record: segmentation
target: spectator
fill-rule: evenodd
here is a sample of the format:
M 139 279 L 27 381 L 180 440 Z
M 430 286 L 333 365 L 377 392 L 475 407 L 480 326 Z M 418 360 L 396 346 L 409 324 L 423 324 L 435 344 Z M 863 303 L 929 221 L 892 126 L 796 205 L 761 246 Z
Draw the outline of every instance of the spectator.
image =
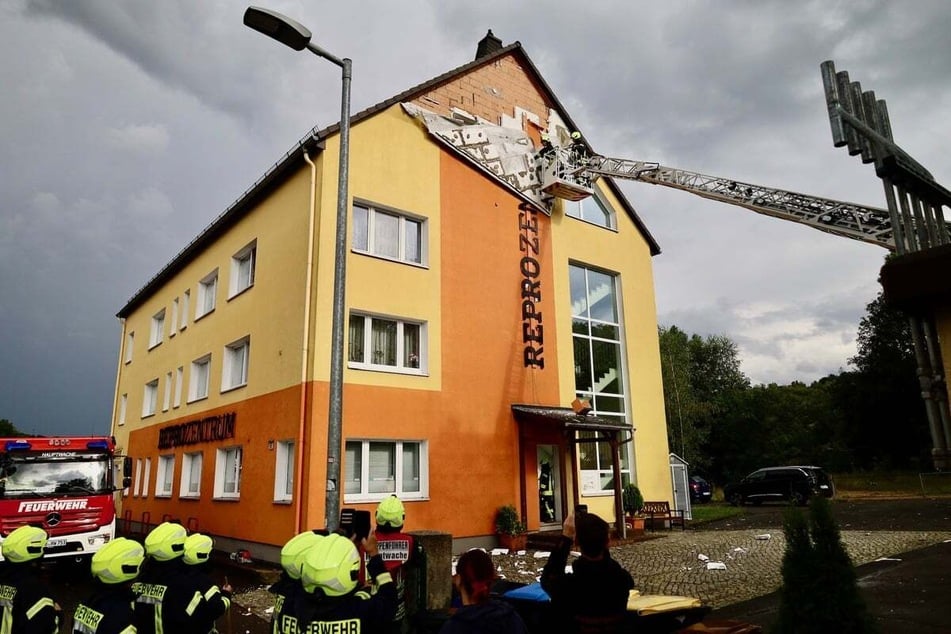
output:
M 0 566 L 0 634 L 13 634 L 28 633 L 45 634 L 58 632 L 61 608 L 48 594 L 47 587 L 40 578 L 36 562 L 43 557 L 47 540 L 47 533 L 41 528 L 25 525 L 14 530 L 4 539 L 0 548 L 4 560 Z
M 495 579 L 495 568 L 490 556 L 482 549 L 473 549 L 463 554 L 457 563 L 453 583 L 461 596 L 462 604 L 442 627 L 439 634 L 527 634 L 527 628 L 519 615 L 511 605 L 491 597 L 491 589 Z
M 134 621 L 134 604 L 137 596 L 131 589 L 131 585 L 138 575 L 145 557 L 144 547 L 136 541 L 120 537 L 112 540 L 93 555 L 90 566 L 94 587 L 93 593 L 77 605 L 73 619 L 73 634 L 129 634 L 135 632 Z
M 586 513 L 569 514 L 563 525 L 563 536 L 543 569 L 541 585 L 551 598 L 552 608 L 560 622 L 573 624 L 573 631 L 583 634 L 620 632 L 626 617 L 626 608 L 630 590 L 635 587 L 631 574 L 611 558 L 609 550 L 609 525 L 596 514 Z M 566 573 L 568 553 L 575 539 L 582 554 L 572 563 L 572 573 Z

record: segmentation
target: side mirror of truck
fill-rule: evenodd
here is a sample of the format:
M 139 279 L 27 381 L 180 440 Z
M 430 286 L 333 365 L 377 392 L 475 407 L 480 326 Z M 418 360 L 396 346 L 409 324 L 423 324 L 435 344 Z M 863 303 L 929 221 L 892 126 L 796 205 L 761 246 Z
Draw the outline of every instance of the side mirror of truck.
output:
M 123 474 L 122 483 L 122 489 L 126 489 L 130 487 L 132 482 L 132 459 L 127 456 L 123 458 L 123 465 L 122 470 Z

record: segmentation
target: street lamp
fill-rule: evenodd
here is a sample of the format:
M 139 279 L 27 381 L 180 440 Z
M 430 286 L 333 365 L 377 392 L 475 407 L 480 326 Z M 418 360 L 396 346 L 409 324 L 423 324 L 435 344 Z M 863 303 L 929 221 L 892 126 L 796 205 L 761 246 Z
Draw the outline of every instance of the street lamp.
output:
M 275 11 L 257 7 L 247 7 L 243 20 L 245 25 L 270 37 L 295 50 L 308 49 L 318 56 L 328 60 L 342 69 L 342 84 L 337 212 L 334 260 L 334 279 L 332 321 L 332 334 L 327 453 L 327 478 L 325 507 L 327 526 L 330 531 L 336 530 L 339 519 L 340 499 L 339 492 L 342 432 L 342 404 L 344 321 L 349 154 L 351 62 L 349 58 L 340 59 L 310 42 L 312 34 L 305 26 Z

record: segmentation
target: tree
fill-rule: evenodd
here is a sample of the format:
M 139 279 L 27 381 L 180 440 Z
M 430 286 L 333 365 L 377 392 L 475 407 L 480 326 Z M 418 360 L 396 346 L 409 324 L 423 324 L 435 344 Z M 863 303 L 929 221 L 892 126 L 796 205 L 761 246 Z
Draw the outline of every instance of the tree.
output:
M 22 437 L 28 435 L 16 428 L 9 420 L 4 418 L 5 419 L 0 419 L 0 437 Z

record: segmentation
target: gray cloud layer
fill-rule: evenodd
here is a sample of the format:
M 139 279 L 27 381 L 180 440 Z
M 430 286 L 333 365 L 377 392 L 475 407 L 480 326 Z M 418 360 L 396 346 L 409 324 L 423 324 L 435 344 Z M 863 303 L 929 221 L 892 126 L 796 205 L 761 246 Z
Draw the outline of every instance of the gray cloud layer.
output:
M 310 55 L 296 54 L 242 27 L 245 3 L 226 0 L 195 2 L 13 0 L 0 5 L 0 351 L 0 417 L 40 434 L 108 430 L 120 330 L 113 315 L 130 296 L 314 125 L 330 125 L 339 113 L 339 71 Z M 506 44 L 518 39 L 599 152 L 884 207 L 881 187 L 871 168 L 831 145 L 817 65 L 828 58 L 887 101 L 897 141 L 945 183 L 950 172 L 943 125 L 951 96 L 951 5 L 945 2 L 749 2 L 694 3 L 566 2 L 396 3 L 378 0 L 346 3 L 283 1 L 266 4 L 310 26 L 322 47 L 354 60 L 353 107 L 361 109 L 472 59 L 476 43 L 490 27 Z M 659 320 L 701 334 L 726 334 L 740 344 L 745 370 L 757 382 L 812 380 L 846 366 L 863 306 L 875 296 L 884 251 L 659 187 L 625 182 L 625 190 L 665 252 L 654 260 Z

